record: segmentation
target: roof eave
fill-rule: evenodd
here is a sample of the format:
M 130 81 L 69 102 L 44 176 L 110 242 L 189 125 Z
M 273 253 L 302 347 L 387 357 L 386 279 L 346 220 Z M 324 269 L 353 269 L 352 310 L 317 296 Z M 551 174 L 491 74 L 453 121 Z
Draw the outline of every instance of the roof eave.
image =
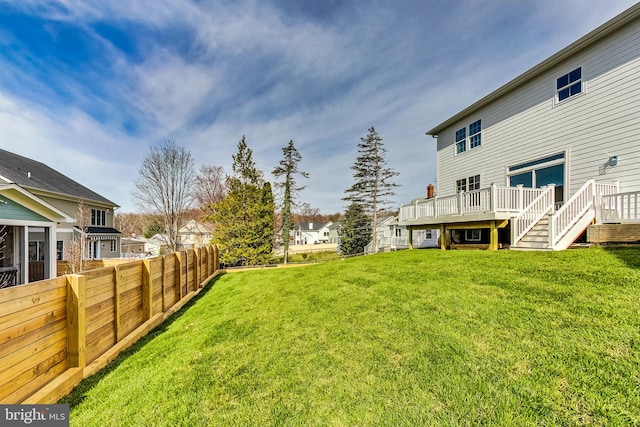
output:
M 541 74 L 566 59 L 570 57 L 615 31 L 640 17 L 640 2 L 598 27 L 594 30 L 522 74 L 458 113 L 425 133 L 435 137 L 444 129 L 452 125 L 481 108 L 515 89 L 531 79 Z
M 88 202 L 95 205 L 100 205 L 113 208 L 115 209 L 121 207 L 108 199 L 104 198 L 104 200 L 98 200 L 80 197 L 64 193 L 55 192 L 49 191 L 34 187 L 22 186 L 27 190 L 34 194 L 37 194 L 71 201 L 76 202 Z

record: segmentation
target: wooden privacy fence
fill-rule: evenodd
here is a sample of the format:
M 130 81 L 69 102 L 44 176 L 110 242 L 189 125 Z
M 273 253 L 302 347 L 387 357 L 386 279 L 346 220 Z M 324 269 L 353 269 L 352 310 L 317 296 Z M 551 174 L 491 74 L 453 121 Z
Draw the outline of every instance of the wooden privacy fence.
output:
M 118 354 L 165 320 L 199 292 L 218 271 L 219 259 L 217 246 L 206 247 L 84 272 L 0 290 L 0 403 L 54 403 L 67 394 L 83 379 L 91 375 L 114 359 Z

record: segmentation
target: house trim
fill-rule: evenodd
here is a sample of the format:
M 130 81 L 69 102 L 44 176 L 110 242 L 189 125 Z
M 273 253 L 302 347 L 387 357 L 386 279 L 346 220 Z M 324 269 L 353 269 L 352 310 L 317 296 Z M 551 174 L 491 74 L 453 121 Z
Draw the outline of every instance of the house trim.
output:
M 527 71 L 478 101 L 458 113 L 425 133 L 428 135 L 437 136 L 439 132 L 447 128 L 468 117 L 481 108 L 509 93 L 536 77 L 541 75 L 568 58 L 580 52 L 589 46 L 597 42 L 640 17 L 640 2 L 619 15 L 607 22 Z
M 42 216 L 55 222 L 65 222 L 72 223 L 76 220 L 55 207 L 19 186 L 15 184 L 9 184 L 7 185 L 0 185 L 0 193 L 5 197 Z

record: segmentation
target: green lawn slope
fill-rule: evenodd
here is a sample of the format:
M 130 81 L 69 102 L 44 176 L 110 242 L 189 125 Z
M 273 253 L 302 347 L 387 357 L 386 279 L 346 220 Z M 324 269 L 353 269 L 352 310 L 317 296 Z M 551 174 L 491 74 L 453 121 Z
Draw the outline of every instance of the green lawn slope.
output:
M 71 404 L 71 426 L 326 425 L 333 426 L 498 425 L 639 425 L 640 417 L 640 251 L 633 249 L 591 249 L 557 252 L 405 251 L 329 262 L 298 268 L 248 271 L 221 276 L 173 318 L 147 336 L 99 374 L 87 379 L 61 402 Z

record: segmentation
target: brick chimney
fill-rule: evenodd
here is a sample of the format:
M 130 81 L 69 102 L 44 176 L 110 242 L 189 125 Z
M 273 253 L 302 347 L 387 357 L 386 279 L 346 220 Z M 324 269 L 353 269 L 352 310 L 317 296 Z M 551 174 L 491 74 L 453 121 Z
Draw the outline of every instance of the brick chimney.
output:
M 427 187 L 427 199 L 433 198 L 434 196 L 435 188 L 433 184 L 431 183 L 429 183 Z

